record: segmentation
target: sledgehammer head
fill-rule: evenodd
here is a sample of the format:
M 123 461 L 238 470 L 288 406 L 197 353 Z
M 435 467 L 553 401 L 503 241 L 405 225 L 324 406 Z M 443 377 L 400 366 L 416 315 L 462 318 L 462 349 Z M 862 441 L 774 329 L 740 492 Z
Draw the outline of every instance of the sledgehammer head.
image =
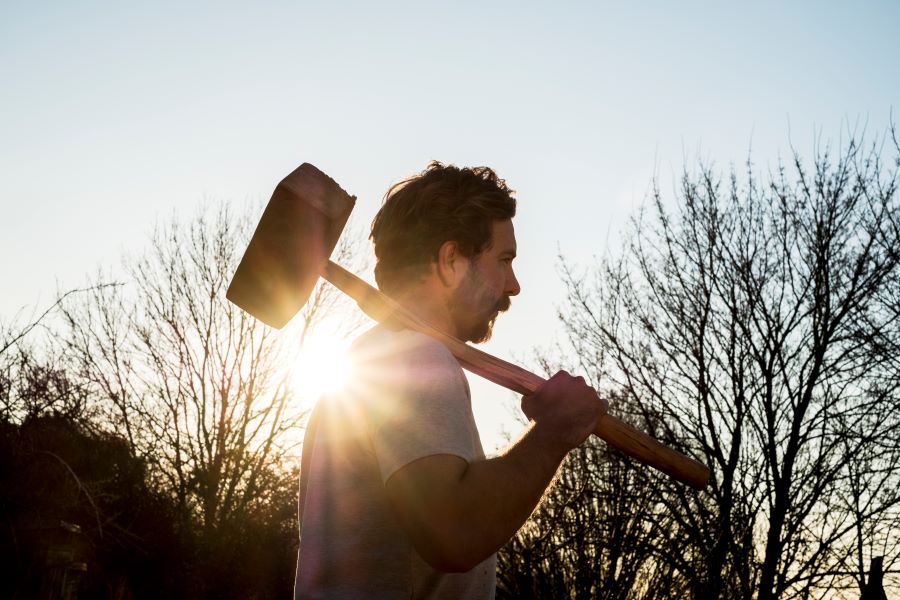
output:
M 312 165 L 304 163 L 281 181 L 276 187 L 229 286 L 226 296 L 229 300 L 268 325 L 277 328 L 283 327 L 305 304 L 325 264 L 331 255 L 355 203 L 355 197 L 350 196 L 332 179 Z

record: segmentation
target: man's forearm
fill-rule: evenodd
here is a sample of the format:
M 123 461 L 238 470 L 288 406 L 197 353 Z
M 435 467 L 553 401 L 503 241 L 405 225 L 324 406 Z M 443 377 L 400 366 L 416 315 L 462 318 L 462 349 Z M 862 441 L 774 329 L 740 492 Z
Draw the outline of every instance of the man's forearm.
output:
M 461 482 L 461 490 L 468 494 L 466 500 L 470 505 L 472 520 L 471 530 L 466 535 L 472 553 L 480 554 L 482 560 L 506 544 L 530 516 L 550 485 L 567 453 L 565 450 L 554 447 L 542 440 L 532 424 L 522 437 L 498 457 L 469 464 Z

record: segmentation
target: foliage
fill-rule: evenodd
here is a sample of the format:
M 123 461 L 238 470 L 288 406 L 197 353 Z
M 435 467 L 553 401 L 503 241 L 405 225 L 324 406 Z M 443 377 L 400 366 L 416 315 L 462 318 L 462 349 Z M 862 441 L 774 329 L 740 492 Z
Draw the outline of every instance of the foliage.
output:
M 74 553 L 74 562 L 83 561 L 91 565 L 80 585 L 82 593 L 89 597 L 113 597 L 126 591 L 137 597 L 172 597 L 179 584 L 181 565 L 186 564 L 185 547 L 174 530 L 171 505 L 147 485 L 144 462 L 131 455 L 124 441 L 113 436 L 87 432 L 64 416 L 30 417 L 20 425 L 4 422 L 0 427 L 0 487 L 3 491 L 2 517 L 4 528 L 9 534 L 2 546 L 2 561 L 16 577 L 3 577 L 2 597 L 32 597 L 47 584 L 47 576 L 52 570 L 48 555 L 63 549 Z

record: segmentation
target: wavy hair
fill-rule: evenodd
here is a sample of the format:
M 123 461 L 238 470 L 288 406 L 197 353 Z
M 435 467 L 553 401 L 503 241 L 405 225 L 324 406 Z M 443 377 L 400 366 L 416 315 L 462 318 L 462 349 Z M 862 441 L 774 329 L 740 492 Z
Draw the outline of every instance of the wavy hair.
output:
M 469 258 L 477 256 L 491 244 L 493 221 L 514 218 L 516 210 L 514 191 L 488 167 L 459 167 L 432 161 L 425 170 L 392 186 L 385 195 L 383 205 L 373 220 L 370 237 L 374 244 L 376 260 L 375 277 L 379 288 L 388 293 L 413 283 L 425 275 L 431 262 L 436 261 L 441 244 L 455 240 L 462 255 Z

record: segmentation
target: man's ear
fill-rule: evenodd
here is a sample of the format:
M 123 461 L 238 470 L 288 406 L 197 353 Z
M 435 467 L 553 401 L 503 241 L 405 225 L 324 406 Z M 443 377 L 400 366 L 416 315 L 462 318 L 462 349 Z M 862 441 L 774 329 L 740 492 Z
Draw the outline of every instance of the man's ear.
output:
M 469 260 L 460 253 L 458 244 L 454 241 L 445 241 L 438 250 L 436 272 L 441 282 L 446 286 L 455 288 L 467 271 L 469 266 Z

